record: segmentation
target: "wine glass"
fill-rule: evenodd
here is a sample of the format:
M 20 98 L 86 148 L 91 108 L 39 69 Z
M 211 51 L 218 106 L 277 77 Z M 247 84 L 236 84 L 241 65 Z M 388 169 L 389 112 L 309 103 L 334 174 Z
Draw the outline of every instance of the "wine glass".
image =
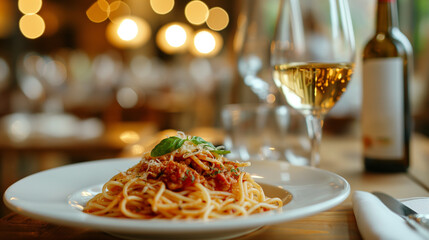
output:
M 354 38 L 349 8 L 347 0 L 282 0 L 280 7 L 274 36 L 271 46 L 271 64 L 273 68 L 273 80 L 283 94 L 288 105 L 305 116 L 308 134 L 311 141 L 311 154 L 309 166 L 317 167 L 320 162 L 320 153 L 319 148 L 322 135 L 322 129 L 324 117 L 340 98 L 345 91 L 351 77 L 354 68 L 355 50 Z

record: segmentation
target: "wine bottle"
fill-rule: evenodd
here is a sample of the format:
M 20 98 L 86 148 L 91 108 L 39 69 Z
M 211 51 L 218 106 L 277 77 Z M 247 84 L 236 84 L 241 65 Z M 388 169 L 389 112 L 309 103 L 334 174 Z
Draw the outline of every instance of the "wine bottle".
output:
M 409 41 L 399 29 L 398 22 L 397 5 L 396 0 L 378 0 L 377 4 L 376 27 L 376 32 L 366 45 L 363 51 L 363 91 L 362 114 L 362 129 L 364 164 L 367 171 L 384 172 L 406 172 L 410 163 L 410 142 L 412 121 L 409 97 L 409 82 L 412 71 L 412 47 Z

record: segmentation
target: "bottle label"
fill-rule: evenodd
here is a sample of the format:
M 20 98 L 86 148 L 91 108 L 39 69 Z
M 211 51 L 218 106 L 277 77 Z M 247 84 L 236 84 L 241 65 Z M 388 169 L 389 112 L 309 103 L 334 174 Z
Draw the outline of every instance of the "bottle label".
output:
M 370 59 L 364 60 L 363 71 L 363 91 L 362 114 L 362 130 L 364 150 L 364 156 L 377 159 L 401 159 L 404 155 L 404 90 L 403 71 L 403 60 L 398 57 L 390 58 Z

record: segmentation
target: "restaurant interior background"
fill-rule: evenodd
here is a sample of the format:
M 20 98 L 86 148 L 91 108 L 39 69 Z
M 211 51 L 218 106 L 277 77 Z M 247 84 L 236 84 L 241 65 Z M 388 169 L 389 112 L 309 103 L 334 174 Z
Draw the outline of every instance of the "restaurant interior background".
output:
M 223 106 L 230 103 L 256 103 L 261 102 L 255 93 L 244 82 L 238 71 L 238 55 L 240 27 L 244 20 L 246 6 L 261 6 L 258 10 L 267 12 L 269 17 L 260 20 L 265 22 L 266 34 L 270 35 L 274 27 L 278 0 L 192 0 L 77 0 L 73 1 L 45 0 L 0 0 L 0 186 L 1 194 L 12 183 L 25 176 L 38 171 L 74 162 L 124 156 L 124 152 L 139 155 L 145 150 L 135 144 L 147 141 L 159 131 L 173 129 L 204 135 L 213 130 L 221 129 L 220 112 Z M 411 92 L 415 131 L 429 136 L 429 24 L 429 0 L 398 0 L 399 4 L 401 30 L 410 38 L 414 48 L 414 76 L 411 83 Z M 357 45 L 357 67 L 351 83 L 346 93 L 326 119 L 324 134 L 359 134 L 360 94 L 360 53 L 364 44 L 374 31 L 375 0 L 349 0 Z M 264 100 L 272 104 L 283 104 L 281 97 L 275 92 Z M 222 144 L 222 140 L 214 139 L 215 144 Z M 3 205 L 0 215 L 7 213 Z

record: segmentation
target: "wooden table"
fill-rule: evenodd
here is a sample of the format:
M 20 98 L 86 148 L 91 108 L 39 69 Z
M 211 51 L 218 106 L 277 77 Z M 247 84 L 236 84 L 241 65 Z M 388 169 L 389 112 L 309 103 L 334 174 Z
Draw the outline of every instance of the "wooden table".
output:
M 420 136 L 414 136 L 412 143 L 412 164 L 408 173 L 384 174 L 364 173 L 361 158 L 361 147 L 359 139 L 355 138 L 325 136 L 322 146 L 322 157 L 321 168 L 334 172 L 344 177 L 350 184 L 352 193 L 357 190 L 370 191 L 378 190 L 386 192 L 398 198 L 421 197 L 425 196 L 429 197 L 429 140 Z M 334 208 L 306 218 L 265 227 L 253 233 L 237 239 L 357 239 L 361 238 L 352 209 L 351 195 L 343 203 Z M 60 236 L 69 239 L 117 239 L 105 233 L 88 229 L 59 226 L 12 213 L 2 218 L 0 224 L 0 239 L 56 239 Z

